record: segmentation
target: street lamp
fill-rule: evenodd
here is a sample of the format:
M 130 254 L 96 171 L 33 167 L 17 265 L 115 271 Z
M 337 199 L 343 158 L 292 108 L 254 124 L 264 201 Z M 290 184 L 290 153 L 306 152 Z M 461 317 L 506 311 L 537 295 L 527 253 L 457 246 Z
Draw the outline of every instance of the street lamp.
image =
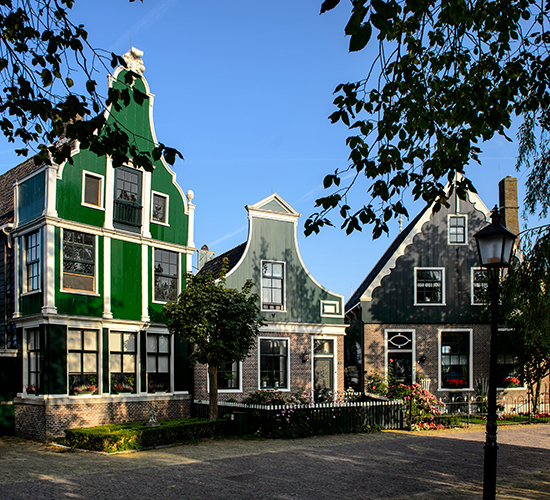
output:
M 491 322 L 490 357 L 488 399 L 488 409 L 486 429 L 486 440 L 484 448 L 484 477 L 483 500 L 494 500 L 496 496 L 497 454 L 498 447 L 497 442 L 497 406 L 496 402 L 497 370 L 497 353 L 499 286 L 500 269 L 510 265 L 514 243 L 517 236 L 499 223 L 499 211 L 496 205 L 491 214 L 491 224 L 475 234 L 480 261 L 482 266 L 487 268 L 489 279 Z

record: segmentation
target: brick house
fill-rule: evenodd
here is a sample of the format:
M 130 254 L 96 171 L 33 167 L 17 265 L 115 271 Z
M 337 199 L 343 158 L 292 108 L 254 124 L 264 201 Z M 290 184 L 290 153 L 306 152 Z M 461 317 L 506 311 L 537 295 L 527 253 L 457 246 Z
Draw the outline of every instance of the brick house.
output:
M 0 335 L 0 392 L 14 399 L 16 433 L 20 436 L 42 440 L 61 435 L 65 428 L 147 419 L 153 402 L 158 403 L 160 419 L 189 415 L 191 379 L 187 362 L 187 345 L 172 339 L 162 321 L 161 311 L 164 303 L 175 299 L 181 288 L 194 251 L 192 190 L 185 195 L 176 181 L 175 175 L 162 158 L 155 162 L 151 172 L 128 165 L 114 169 L 109 158 L 98 156 L 73 144 L 72 163 L 49 166 L 25 162 L 0 177 L 0 251 L 5 255 L 0 265 L 0 307 L 4 311 Z M 152 116 L 154 98 L 145 79 L 135 79 L 133 85 L 148 97 L 141 103 L 132 102 L 120 111 L 108 110 L 108 123 L 115 122 L 135 133 L 140 148 L 150 150 L 156 142 Z M 124 56 L 130 68 L 139 74 L 144 70 L 140 51 L 133 49 Z M 126 70 L 119 67 L 109 79 L 109 86 L 123 87 Z
M 263 327 L 254 347 L 244 362 L 218 366 L 219 400 L 241 399 L 251 392 L 263 389 L 275 389 L 288 392 L 312 391 L 319 395 L 326 391 L 342 391 L 344 387 L 343 372 L 344 323 L 343 296 L 330 292 L 317 283 L 307 270 L 300 255 L 296 236 L 299 214 L 276 193 L 255 204 L 247 206 L 249 225 L 248 238 L 246 242 L 205 263 L 198 273 L 209 271 L 218 277 L 224 260 L 228 258 L 229 268 L 226 277 L 227 287 L 239 288 L 250 278 L 255 284 L 254 291 L 260 298 L 261 313 L 267 325 Z M 205 398 L 208 392 L 206 367 L 198 364 L 195 368 L 195 396 Z
M 475 395 L 479 382 L 487 378 L 489 371 L 489 339 L 490 329 L 485 300 L 485 272 L 480 266 L 474 234 L 490 223 L 490 212 L 477 194 L 470 193 L 466 201 L 454 196 L 449 200 L 450 205 L 434 214 L 431 206 L 427 206 L 403 229 L 346 304 L 345 310 L 348 327 L 346 341 L 346 374 L 348 381 L 360 390 L 367 389 L 368 376 L 377 373 L 383 376 L 390 374 L 399 382 L 406 383 L 421 379 L 438 398 L 455 398 L 460 396 Z M 517 180 L 507 176 L 499 184 L 501 213 L 507 228 L 518 235 Z M 503 380 L 514 368 L 513 358 L 499 355 L 499 371 Z

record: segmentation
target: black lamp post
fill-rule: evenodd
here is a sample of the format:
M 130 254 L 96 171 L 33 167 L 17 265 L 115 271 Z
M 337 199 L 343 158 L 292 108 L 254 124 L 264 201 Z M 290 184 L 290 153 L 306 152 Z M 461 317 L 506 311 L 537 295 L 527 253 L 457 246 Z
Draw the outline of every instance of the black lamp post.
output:
M 489 287 L 491 299 L 490 307 L 491 317 L 490 362 L 488 397 L 488 409 L 486 431 L 486 440 L 484 448 L 484 477 L 483 500 L 494 500 L 496 496 L 497 454 L 498 447 L 497 442 L 497 413 L 496 394 L 497 378 L 498 316 L 500 269 L 510 265 L 514 243 L 517 236 L 499 223 L 499 212 L 496 205 L 491 214 L 491 224 L 474 235 L 477 241 L 477 246 L 481 265 L 487 269 L 489 277 Z

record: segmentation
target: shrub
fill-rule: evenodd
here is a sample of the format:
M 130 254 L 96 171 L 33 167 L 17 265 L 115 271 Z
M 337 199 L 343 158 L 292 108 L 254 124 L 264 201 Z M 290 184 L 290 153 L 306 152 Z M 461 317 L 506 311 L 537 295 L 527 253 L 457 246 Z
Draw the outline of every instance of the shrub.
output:
M 311 398 L 307 392 L 297 392 L 289 395 L 277 390 L 267 389 L 269 390 L 258 390 L 248 395 L 242 402 L 246 404 L 265 405 L 284 405 L 307 404 L 311 403 Z
M 409 385 L 400 384 L 390 387 L 388 395 L 391 399 L 402 399 L 406 404 L 406 413 L 408 418 L 411 423 L 429 422 L 434 420 L 435 416 L 441 414 L 441 408 L 435 396 L 425 390 L 418 384 Z
M 141 449 L 170 444 L 195 442 L 201 439 L 221 435 L 227 435 L 229 431 L 229 422 L 220 420 L 213 422 L 201 419 L 181 419 L 169 421 L 159 422 L 159 426 L 149 426 L 145 423 L 116 424 L 89 428 L 66 429 L 65 443 L 71 447 L 95 451 L 111 452 Z

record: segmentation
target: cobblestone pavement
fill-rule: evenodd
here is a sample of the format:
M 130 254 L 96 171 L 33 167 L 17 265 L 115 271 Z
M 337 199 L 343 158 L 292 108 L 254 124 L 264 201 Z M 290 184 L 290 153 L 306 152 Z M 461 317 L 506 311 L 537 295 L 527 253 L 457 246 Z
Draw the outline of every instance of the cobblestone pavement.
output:
M 136 453 L 109 455 L 72 451 L 13 438 L 0 438 L 0 499 L 108 499 L 198 499 L 227 500 L 242 499 L 355 500 L 378 499 L 461 500 L 481 498 L 484 430 L 479 430 L 423 433 L 385 432 L 374 434 L 345 435 L 293 440 L 230 440 L 205 442 L 197 445 L 179 446 Z M 497 498 L 520 500 L 550 499 L 550 424 L 525 427 L 499 428 L 499 442 Z

